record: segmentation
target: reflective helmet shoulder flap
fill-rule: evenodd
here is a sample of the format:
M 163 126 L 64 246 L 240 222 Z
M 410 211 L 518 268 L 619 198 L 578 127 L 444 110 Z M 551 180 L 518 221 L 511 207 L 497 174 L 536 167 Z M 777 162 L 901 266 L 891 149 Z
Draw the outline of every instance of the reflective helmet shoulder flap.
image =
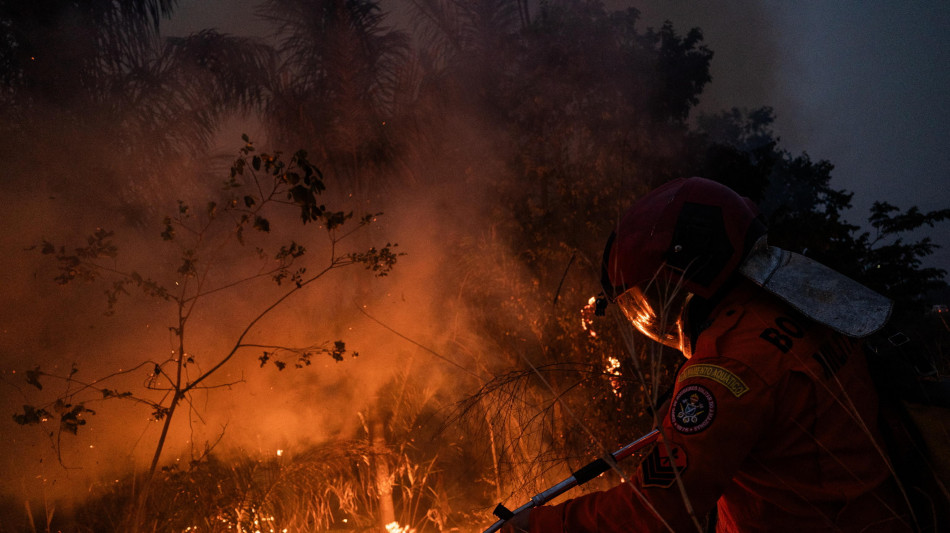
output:
M 615 297 L 629 288 L 649 281 L 658 275 L 682 281 L 686 290 L 703 298 L 711 297 L 737 268 L 754 243 L 767 232 L 765 226 L 759 219 L 759 212 L 752 202 L 719 183 L 702 178 L 672 180 L 643 197 L 626 212 L 606 248 L 603 266 L 603 284 L 608 296 Z

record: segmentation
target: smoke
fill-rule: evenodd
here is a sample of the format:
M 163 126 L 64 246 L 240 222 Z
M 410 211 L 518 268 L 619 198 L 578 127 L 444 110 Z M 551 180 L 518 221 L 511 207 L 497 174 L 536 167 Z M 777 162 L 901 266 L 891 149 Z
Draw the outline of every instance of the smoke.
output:
M 269 454 L 335 438 L 348 438 L 359 432 L 382 387 L 403 376 L 460 394 L 476 389 L 494 361 L 497 339 L 482 339 L 461 296 L 485 283 L 493 293 L 526 284 L 522 297 L 548 301 L 553 288 L 530 287 L 517 266 L 521 263 L 497 239 L 496 177 L 505 174 L 506 140 L 479 120 L 479 110 L 432 110 L 428 143 L 409 147 L 384 194 L 360 189 L 328 171 L 328 203 L 342 202 L 356 213 L 384 213 L 348 241 L 354 251 L 394 241 L 404 253 L 389 276 L 378 278 L 356 267 L 331 273 L 253 330 L 251 338 L 298 345 L 344 340 L 349 353 L 338 363 L 323 355 L 306 368 L 278 370 L 272 363 L 260 365 L 261 350 L 247 350 L 225 367 L 178 417 L 164 461 L 186 462 L 220 439 L 216 450 L 240 449 Z M 58 286 L 50 259 L 29 248 L 46 239 L 73 247 L 98 227 L 115 230 L 120 253 L 115 265 L 144 272 L 177 268 L 178 255 L 161 253 L 161 217 L 176 212 L 178 199 L 200 206 L 227 177 L 228 161 L 237 153 L 241 133 L 248 132 L 258 148 L 293 150 L 305 146 L 270 146 L 261 126 L 237 116 L 222 125 L 209 158 L 172 162 L 145 175 L 135 170 L 137 162 L 113 150 L 115 144 L 89 116 L 83 139 L 71 134 L 77 129 L 58 130 L 53 113 L 37 117 L 40 133 L 17 144 L 31 153 L 8 171 L 0 187 L 7 201 L 2 216 L 0 267 L 6 276 L 0 309 L 0 388 L 0 434 L 7 436 L 0 452 L 0 491 L 28 496 L 83 494 L 92 486 L 141 466 L 152 450 L 160 425 L 146 407 L 113 400 L 98 403 L 77 436 L 47 437 L 45 428 L 16 426 L 9 415 L 39 396 L 63 391 L 47 379 L 41 392 L 27 384 L 22 373 L 38 366 L 45 371 L 67 374 L 75 363 L 83 380 L 129 369 L 142 360 L 165 360 L 176 347 L 174 310 L 162 302 L 131 296 L 120 302 L 116 315 L 106 316 L 103 287 L 77 284 Z M 790 101 L 775 73 L 781 57 L 770 12 L 759 2 L 731 4 L 648 2 L 635 4 L 642 12 L 642 28 L 671 19 L 680 33 L 699 25 L 713 51 L 712 82 L 702 96 L 701 110 L 714 112 L 726 107 L 777 106 L 783 135 L 796 127 L 782 119 L 783 104 Z M 197 368 L 206 369 L 226 351 L 243 325 L 273 298 L 263 287 L 211 297 L 194 314 Z M 312 253 L 326 253 L 319 230 L 288 219 L 283 238 L 309 238 Z M 147 365 L 125 374 L 112 386 L 117 390 L 140 390 L 154 372 Z M 512 330 L 530 330 L 531 324 L 512 313 Z M 239 34 L 251 33 L 244 17 L 235 29 L 221 28 Z M 627 7 L 632 2 L 605 2 L 609 9 Z M 500 306 L 476 312 L 504 314 Z M 573 278 L 595 279 L 574 269 Z M 198 5 L 183 3 L 184 14 Z M 62 457 L 51 450 L 59 443 Z
M 236 449 L 270 455 L 282 450 L 291 453 L 312 443 L 355 437 L 382 402 L 379 390 L 395 381 L 408 379 L 459 397 L 478 388 L 496 362 L 495 339 L 482 339 L 464 302 L 469 291 L 497 293 L 528 286 L 518 297 L 548 299 L 548 293 L 532 287 L 496 232 L 501 208 L 495 204 L 508 143 L 484 123 L 480 109 L 431 109 L 422 126 L 391 123 L 392 128 L 433 127 L 422 143 L 409 147 L 389 181 L 370 191 L 326 170 L 327 204 L 356 214 L 382 212 L 377 221 L 349 237 L 339 254 L 397 242 L 401 255 L 391 275 L 380 278 L 355 266 L 332 272 L 253 327 L 245 342 L 301 346 L 344 340 L 348 352 L 340 363 L 322 355 L 300 370 L 289 356 L 285 371 L 259 360 L 266 348 L 244 350 L 205 383 L 208 389 L 196 391 L 175 416 L 161 464 L 184 465 L 211 447 L 220 455 Z M 168 396 L 145 387 L 164 384 L 153 365 L 179 356 L 174 305 L 136 293 L 120 298 L 114 314 L 106 316 L 106 283 L 57 285 L 52 279 L 59 274 L 51 257 L 39 253 L 44 239 L 72 251 L 99 227 L 113 232 L 119 253 L 109 266 L 170 282 L 182 259 L 175 248 L 161 240 L 162 218 L 177 213 L 179 200 L 199 212 L 227 178 L 228 166 L 240 147 L 240 134 L 248 132 L 259 150 L 288 152 L 307 146 L 271 146 L 260 125 L 237 115 L 224 123 L 206 157 L 161 160 L 143 172 L 142 161 L 111 137 L 121 127 L 72 109 L 80 124 L 66 124 L 54 111 L 44 112 L 10 152 L 15 165 L 2 185 L 9 208 L 3 211 L 2 264 L 6 277 L 1 316 L 4 327 L 0 350 L 0 433 L 8 437 L 0 450 L 0 492 L 31 499 L 81 497 L 147 465 L 163 424 L 148 406 L 115 399 L 87 401 L 86 423 L 73 435 L 56 431 L 55 423 L 20 428 L 9 415 L 79 388 L 41 376 L 42 391 L 27 382 L 26 372 L 36 369 L 86 383 L 117 374 L 97 387 L 140 393 L 157 402 Z M 273 283 L 266 282 L 208 295 L 190 315 L 188 334 L 191 379 L 220 361 L 248 323 L 274 300 Z M 327 243 L 320 229 L 291 218 L 274 221 L 274 240 L 304 242 L 310 254 L 327 256 Z M 245 271 L 237 256 L 223 254 L 222 276 Z M 529 331 L 530 321 L 511 315 L 512 331 Z M 509 310 L 496 306 L 480 310 L 503 322 Z M 448 403 L 433 407 L 444 412 L 454 407 Z
M 778 109 L 789 109 L 789 96 L 784 94 L 778 74 L 783 58 L 777 27 L 776 13 L 767 3 L 751 1 L 722 4 L 682 1 L 643 1 L 615 0 L 604 4 L 614 9 L 633 7 L 640 11 L 643 27 L 659 28 L 666 21 L 670 21 L 681 34 L 696 26 L 702 30 L 705 44 L 715 53 L 710 69 L 712 81 L 704 90 L 697 111 L 711 113 L 734 107 L 745 108 L 772 106 Z
M 197 392 L 175 419 L 164 461 L 186 463 L 220 438 L 218 452 L 235 448 L 267 454 L 357 433 L 380 388 L 401 374 L 436 387 L 448 382 L 458 394 L 479 384 L 473 376 L 491 364 L 493 339 L 480 340 L 460 295 L 478 283 L 520 287 L 521 274 L 502 246 L 493 246 L 493 255 L 457 257 L 492 239 L 494 179 L 503 169 L 503 139 L 480 123 L 478 110 L 452 110 L 445 116 L 433 111 L 439 130 L 426 135 L 431 144 L 412 147 L 395 184 L 387 184 L 385 196 L 357 189 L 328 172 L 329 201 L 349 201 L 353 210 L 385 214 L 350 240 L 356 250 L 396 242 L 404 253 L 392 274 L 382 279 L 353 269 L 333 272 L 252 330 L 249 341 L 300 346 L 342 340 L 357 357 L 338 362 L 323 356 L 307 368 L 278 371 L 274 364 L 259 365 L 263 349 L 243 351 L 208 382 L 211 389 Z M 3 270 L 7 275 L 2 318 L 3 413 L 13 413 L 40 397 L 63 393 L 63 386 L 42 378 L 43 392 L 26 384 L 23 373 L 34 368 L 63 375 L 77 368 L 76 378 L 87 382 L 117 372 L 126 372 L 107 385 L 116 391 L 140 390 L 154 378 L 153 365 L 134 366 L 144 361 L 163 361 L 174 354 L 178 342 L 168 328 L 176 326 L 175 312 L 166 303 L 134 295 L 121 301 L 114 316 L 105 316 L 103 285 L 56 285 L 50 259 L 27 249 L 45 238 L 72 248 L 98 227 L 115 231 L 119 253 L 115 267 L 148 273 L 175 269 L 180 258 L 159 240 L 162 216 L 176 212 L 178 199 L 199 207 L 226 177 L 226 161 L 236 153 L 240 133 L 249 132 L 260 149 L 273 149 L 255 126 L 236 119 L 223 128 L 211 153 L 225 156 L 191 162 L 167 161 L 143 175 L 136 160 L 105 132 L 118 131 L 113 123 L 96 123 L 98 117 L 80 115 L 87 127 L 58 127 L 62 119 L 51 112 L 37 118 L 35 136 L 18 144 L 30 153 L 3 184 L 10 208 L 4 211 Z M 95 412 L 76 435 L 46 436 L 47 427 L 17 427 L 8 415 L 0 418 L 0 432 L 9 437 L 2 452 L 2 490 L 30 497 L 82 494 L 98 483 L 146 464 L 161 426 L 148 407 L 112 400 L 88 404 Z M 244 325 L 274 298 L 263 286 L 206 297 L 191 317 L 189 333 L 196 371 L 208 369 L 227 352 Z M 305 239 L 312 253 L 327 253 L 318 231 L 288 222 L 285 238 Z M 741 93 L 772 91 L 773 79 L 766 75 L 746 79 Z M 731 12 L 759 28 L 761 9 Z M 512 317 L 513 329 L 528 338 L 530 324 Z M 711 27 L 706 33 L 714 49 L 727 45 Z M 184 4 L 183 15 L 197 17 L 195 4 Z M 763 50 L 768 50 L 768 31 L 761 31 Z M 235 33 L 250 29 L 242 16 Z M 726 96 L 707 96 L 714 106 Z M 734 55 L 729 67 L 740 68 Z
M 943 98 L 949 75 L 940 58 L 946 57 L 950 43 L 943 29 L 950 17 L 946 4 L 923 3 L 910 6 L 876 1 L 873 6 L 819 2 L 800 2 L 793 6 L 777 2 L 712 2 L 616 0 L 604 3 L 611 8 L 635 7 L 641 11 L 644 25 L 657 27 L 668 19 L 678 28 L 701 27 L 705 42 L 715 53 L 711 66 L 712 82 L 704 91 L 697 111 L 711 113 L 734 107 L 743 108 L 773 107 L 777 116 L 774 128 L 783 148 L 795 155 L 806 151 L 813 160 L 828 160 L 835 165 L 831 187 L 854 192 L 853 209 L 846 215 L 850 223 L 864 227 L 873 201 L 885 200 L 903 209 L 918 205 L 925 212 L 950 206 L 950 163 L 941 140 L 947 137 L 948 109 Z M 929 237 L 942 247 L 925 263 L 945 270 L 950 263 L 950 233 L 943 231 L 917 231 L 908 238 Z
M 161 241 L 162 217 L 176 214 L 179 200 L 199 210 L 227 178 L 227 161 L 236 156 L 241 132 L 251 131 L 260 150 L 297 147 L 270 147 L 259 126 L 236 116 L 219 136 L 207 159 L 169 163 L 159 172 L 137 175 L 134 163 L 109 152 L 109 139 L 86 138 L 80 148 L 45 130 L 21 143 L 41 165 L 17 167 L 3 185 L 5 199 L 2 265 L 6 276 L 2 310 L 3 335 L 0 351 L 2 398 L 0 432 L 7 436 L 0 452 L 0 491 L 32 498 L 77 496 L 147 464 L 162 426 L 147 406 L 119 400 L 87 402 L 93 411 L 75 435 L 57 433 L 54 426 L 19 427 L 9 415 L 66 391 L 66 386 L 44 376 L 41 391 L 26 383 L 24 372 L 35 369 L 72 377 L 86 383 L 117 372 L 122 374 L 99 386 L 114 390 L 142 392 L 145 385 L 156 382 L 152 363 L 176 356 L 177 337 L 168 330 L 178 324 L 173 304 L 135 293 L 120 299 L 113 315 L 105 315 L 107 283 L 57 285 L 52 279 L 59 274 L 51 257 L 39 253 L 44 239 L 71 250 L 99 227 L 113 231 L 119 255 L 105 264 L 151 277 L 175 271 L 181 260 L 174 247 Z M 403 253 L 390 276 L 376 277 L 358 265 L 332 272 L 255 327 L 246 341 L 301 346 L 344 340 L 348 352 L 340 363 L 322 355 L 302 369 L 260 363 L 261 350 L 244 350 L 218 373 L 177 414 L 162 464 L 184 464 L 214 445 L 218 454 L 236 449 L 269 454 L 357 434 L 378 399 L 379 389 L 402 375 L 438 389 L 449 379 L 457 393 L 477 386 L 477 356 L 466 310 L 457 306 L 465 268 L 480 268 L 477 258 L 461 270 L 448 254 L 460 242 L 473 242 L 486 233 L 491 174 L 498 171 L 491 133 L 478 130 L 478 121 L 462 118 L 448 127 L 438 146 L 415 150 L 404 186 L 387 186 L 385 195 L 358 192 L 330 172 L 326 175 L 328 205 L 361 213 L 384 213 L 348 239 L 339 254 L 397 243 Z M 195 361 L 193 378 L 227 353 L 244 326 L 275 298 L 268 282 L 204 297 L 190 317 L 188 333 Z M 275 240 L 306 242 L 310 253 L 327 257 L 326 232 L 311 225 L 302 227 L 295 214 L 274 227 Z M 156 402 L 163 393 L 150 393 Z

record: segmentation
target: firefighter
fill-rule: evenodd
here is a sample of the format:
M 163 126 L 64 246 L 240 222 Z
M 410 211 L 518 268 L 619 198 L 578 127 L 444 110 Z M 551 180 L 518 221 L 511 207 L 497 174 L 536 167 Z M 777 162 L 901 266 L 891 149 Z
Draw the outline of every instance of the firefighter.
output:
M 803 256 L 767 245 L 766 229 L 754 204 L 725 186 L 700 177 L 671 181 L 638 200 L 620 221 L 604 252 L 603 288 L 633 326 L 650 339 L 680 351 L 686 358 L 676 376 L 668 406 L 658 411 L 660 439 L 627 480 L 612 489 L 519 513 L 502 530 L 507 532 L 556 533 L 651 531 L 701 531 L 715 523 L 715 531 L 808 532 L 876 532 L 911 531 L 914 521 L 892 476 L 877 425 L 878 401 L 859 339 L 881 328 L 890 316 L 891 302 L 850 279 Z

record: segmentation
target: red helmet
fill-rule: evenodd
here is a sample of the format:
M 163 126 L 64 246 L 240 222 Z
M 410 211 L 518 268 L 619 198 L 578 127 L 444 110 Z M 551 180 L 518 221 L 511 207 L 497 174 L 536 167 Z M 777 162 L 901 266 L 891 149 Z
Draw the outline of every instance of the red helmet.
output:
M 681 285 L 684 290 L 703 298 L 711 298 L 737 268 L 757 240 L 767 232 L 757 208 L 748 198 L 743 197 L 724 185 L 707 179 L 695 177 L 670 181 L 639 199 L 624 215 L 607 244 L 604 256 L 602 281 L 608 297 L 612 299 L 634 287 L 641 286 L 660 277 Z

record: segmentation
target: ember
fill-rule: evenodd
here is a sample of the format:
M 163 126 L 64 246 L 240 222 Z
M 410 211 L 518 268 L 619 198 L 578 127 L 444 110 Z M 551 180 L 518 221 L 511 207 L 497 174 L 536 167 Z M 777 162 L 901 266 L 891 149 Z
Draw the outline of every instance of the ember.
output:
M 614 357 L 608 357 L 608 364 L 605 371 L 609 378 L 612 390 L 614 394 L 618 398 L 622 396 L 622 374 L 620 369 L 621 365 L 620 360 Z

